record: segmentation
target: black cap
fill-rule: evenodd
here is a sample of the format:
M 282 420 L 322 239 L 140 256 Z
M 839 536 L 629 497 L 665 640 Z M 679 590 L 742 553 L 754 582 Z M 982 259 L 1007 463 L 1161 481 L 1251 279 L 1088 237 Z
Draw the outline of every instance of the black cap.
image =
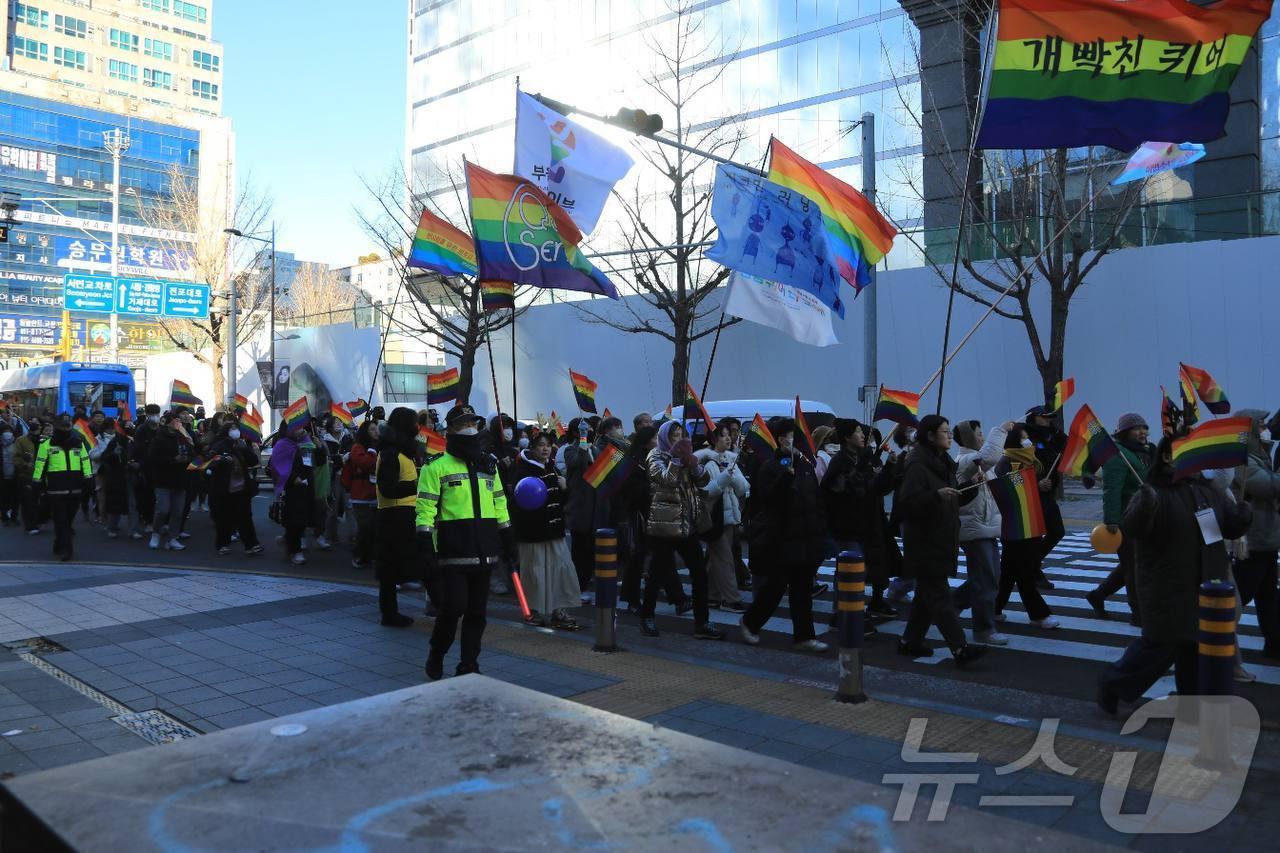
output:
M 471 421 L 479 423 L 483 423 L 484 419 L 475 412 L 474 408 L 467 404 L 463 404 L 452 407 L 445 416 L 446 424 L 451 428 L 457 423 L 461 421 Z
M 1048 406 L 1038 405 L 1028 409 L 1024 416 L 1026 421 L 1030 422 L 1032 418 L 1037 416 L 1046 417 L 1051 417 L 1054 413 Z

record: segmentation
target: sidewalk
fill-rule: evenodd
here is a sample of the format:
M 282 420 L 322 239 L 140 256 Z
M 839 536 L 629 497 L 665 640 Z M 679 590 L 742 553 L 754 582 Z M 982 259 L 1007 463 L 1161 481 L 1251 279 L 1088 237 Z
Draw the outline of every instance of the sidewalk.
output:
M 26 773 L 332 704 L 421 683 L 428 620 L 404 631 L 377 625 L 375 590 L 341 584 L 216 572 L 142 570 L 73 565 L 0 567 L 0 643 L 7 647 L 0 671 L 0 775 Z M 743 665 L 733 646 L 666 637 L 659 648 L 644 646 L 632 628 L 622 627 L 619 641 L 632 651 L 611 655 L 593 654 L 588 632 L 569 635 L 529 629 L 504 605 L 494 605 L 480 663 L 486 675 L 707 739 L 875 784 L 893 783 L 892 774 L 968 774 L 950 802 L 1133 849 L 1202 849 L 1210 842 L 1222 851 L 1247 850 L 1280 833 L 1280 818 L 1269 805 L 1280 789 L 1273 748 L 1265 736 L 1242 799 L 1225 821 L 1201 836 L 1127 836 L 1108 828 L 1099 811 L 1103 783 L 1115 752 L 1135 751 L 1138 755 L 1124 810 L 1145 809 L 1161 758 L 1156 733 L 1140 741 L 1063 731 L 1053 741 L 1055 755 L 1076 771 L 1070 778 L 1051 772 L 1040 758 L 1033 769 L 997 770 L 1026 757 L 1037 740 L 1038 720 L 999 721 L 948 710 L 874 699 L 862 705 L 837 704 L 827 683 Z M 1160 781 L 1193 801 L 1214 783 L 1214 774 L 1175 760 Z M 983 797 L 1070 797 L 1064 805 L 996 805 Z M 917 761 L 904 760 L 904 740 L 923 726 Z M 932 754 L 943 752 L 977 753 L 977 761 L 959 764 Z M 906 815 L 923 821 L 930 807 L 919 801 Z M 404 595 L 405 612 L 421 611 Z M 445 671 L 456 665 L 456 645 Z

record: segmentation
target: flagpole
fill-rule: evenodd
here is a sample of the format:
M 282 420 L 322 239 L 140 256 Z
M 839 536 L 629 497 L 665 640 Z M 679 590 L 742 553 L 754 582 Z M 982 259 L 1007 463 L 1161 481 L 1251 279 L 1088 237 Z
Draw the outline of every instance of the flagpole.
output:
M 517 317 L 516 304 L 516 283 L 512 281 L 511 352 L 512 384 L 512 409 L 511 416 L 515 421 L 519 422 L 518 406 L 517 373 L 516 326 Z M 521 93 L 520 84 L 520 76 L 516 75 L 515 81 L 517 114 L 518 118 L 519 98 Z M 513 146 L 513 174 L 517 174 L 518 153 L 515 146 Z M 517 131 L 517 141 L 519 136 Z

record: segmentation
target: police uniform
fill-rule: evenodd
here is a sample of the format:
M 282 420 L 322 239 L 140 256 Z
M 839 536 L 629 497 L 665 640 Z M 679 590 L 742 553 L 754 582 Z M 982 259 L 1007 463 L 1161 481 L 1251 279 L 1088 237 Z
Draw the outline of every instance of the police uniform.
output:
M 514 547 L 505 495 L 494 457 L 480 451 L 480 436 L 464 436 L 450 433 L 447 451 L 424 466 L 419 476 L 416 503 L 416 524 L 420 549 L 436 577 L 439 611 L 431 637 L 427 673 L 432 680 L 442 677 L 443 660 L 453 642 L 458 623 L 462 620 L 461 659 L 455 674 L 479 672 L 478 657 L 484 628 L 491 570 L 510 557 Z M 483 422 L 469 405 L 455 406 L 446 417 L 450 427 L 467 421 Z
M 54 527 L 53 552 L 65 561 L 70 559 L 72 554 L 73 520 L 80 503 L 93 480 L 88 452 L 78 438 L 73 439 L 74 446 L 69 449 L 57 443 L 57 438 L 40 444 L 36 457 L 32 477 L 33 483 L 42 484 L 48 498 Z

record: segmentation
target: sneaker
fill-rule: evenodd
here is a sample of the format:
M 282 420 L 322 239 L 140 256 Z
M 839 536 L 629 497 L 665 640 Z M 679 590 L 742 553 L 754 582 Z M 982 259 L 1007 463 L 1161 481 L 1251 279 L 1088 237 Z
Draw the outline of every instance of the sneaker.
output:
M 1060 627 L 1060 623 L 1054 616 L 1048 616 L 1043 619 L 1037 620 L 1033 620 L 1032 624 L 1037 627 L 1043 629 L 1056 629 Z
M 230 555 L 231 551 L 230 546 L 222 546 L 217 549 L 217 554 L 220 556 L 225 556 Z
M 689 613 L 693 610 L 693 605 L 691 601 L 686 600 L 675 605 L 675 612 L 677 616 L 683 616 Z
M 1233 679 L 1238 683 L 1252 683 L 1257 680 L 1257 676 L 1242 667 L 1237 665 L 1234 670 L 1233 675 Z
M 552 628 L 561 630 L 572 631 L 580 630 L 582 626 L 574 620 L 565 609 L 553 611 L 549 624 Z
M 264 547 L 260 544 L 259 544 L 246 549 L 246 554 L 251 555 L 258 555 L 264 553 Z
M 417 581 L 406 581 L 399 584 L 398 583 L 399 589 L 403 590 L 414 591 L 423 589 L 424 587 L 422 583 Z
M 642 618 L 640 621 L 640 628 L 643 635 L 649 637 L 657 637 L 660 635 L 654 619 L 650 618 Z
M 444 656 L 433 652 L 430 653 L 425 665 L 425 673 L 427 678 L 432 681 L 437 681 L 443 678 L 443 668 Z
M 990 631 L 988 632 L 975 632 L 974 636 L 975 641 L 984 645 L 997 646 L 1006 646 L 1010 642 L 1008 637 L 996 631 Z
M 232 543 L 239 541 L 239 533 L 232 533 L 230 539 Z
M 106 536 L 111 539 L 115 539 L 119 538 L 119 533 L 115 531 L 111 530 L 106 530 Z
M 964 666 L 977 660 L 986 654 L 988 650 L 986 646 L 974 643 L 970 643 L 953 652 L 953 658 L 957 666 Z
M 304 554 L 299 552 L 292 555 L 291 560 L 292 564 L 297 565 L 301 565 L 306 563 L 306 558 Z
M 873 599 L 867 606 L 867 612 L 877 616 L 891 618 L 898 615 L 897 609 L 893 607 L 886 601 L 882 599 Z
M 130 534 L 130 539 L 135 540 L 140 540 L 143 538 L 143 534 L 139 531 L 135 531 Z
M 816 639 L 811 639 L 799 643 L 795 643 L 793 648 L 797 651 L 811 652 L 816 653 L 822 653 L 829 650 L 829 645 Z
M 159 535 L 153 533 L 150 538 L 149 544 L 149 548 L 154 550 L 160 548 L 160 539 Z
M 332 547 L 331 543 L 323 536 L 316 537 L 316 544 L 319 549 L 327 551 Z
M 178 534 L 177 539 L 187 539 L 191 537 L 191 534 L 185 531 L 183 531 Z
M 380 624 L 385 627 L 394 627 L 398 628 L 411 626 L 414 622 L 413 618 L 403 614 L 396 613 L 389 615 L 385 615 L 381 617 Z
M 355 569 L 364 569 L 369 565 L 365 562 L 358 559 L 353 559 L 351 562 L 351 567 Z
M 186 549 L 186 546 L 176 539 L 170 541 L 167 545 L 167 550 L 178 551 L 182 551 Z
M 720 609 L 727 612 L 741 614 L 746 612 L 747 607 L 743 601 L 737 601 L 735 602 L 723 602 L 720 607 Z
M 931 657 L 933 654 L 933 649 L 921 644 L 909 644 L 899 639 L 897 646 L 897 654 L 914 658 L 921 657 Z
M 152 524 L 148 524 L 144 527 L 143 534 L 149 535 L 155 532 Z
M 745 624 L 744 619 L 740 619 L 739 624 L 740 635 L 744 643 L 754 646 L 759 644 L 760 640 L 760 635 L 750 630 Z
M 693 634 L 695 639 L 717 640 L 721 640 L 725 639 L 725 633 L 710 623 L 705 623 L 696 627 Z
M 41 532 L 39 528 L 32 528 L 27 530 L 27 534 L 32 536 L 37 535 Z
M 1107 619 L 1107 614 L 1103 597 L 1097 588 L 1087 593 L 1085 597 L 1099 619 Z

